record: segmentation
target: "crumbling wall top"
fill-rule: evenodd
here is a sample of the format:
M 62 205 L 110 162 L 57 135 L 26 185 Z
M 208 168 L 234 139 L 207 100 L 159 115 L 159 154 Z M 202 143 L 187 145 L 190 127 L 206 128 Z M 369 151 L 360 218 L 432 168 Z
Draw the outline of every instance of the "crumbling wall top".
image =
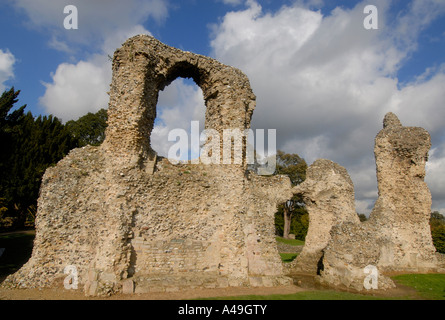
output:
M 240 70 L 223 64 L 211 58 L 170 47 L 150 36 L 144 35 L 139 35 L 129 39 L 115 52 L 113 62 L 113 76 L 111 85 L 108 115 L 108 126 L 104 144 L 108 149 L 113 157 L 119 157 L 128 158 L 130 162 L 143 162 L 152 157 L 154 153 L 150 145 L 150 137 L 156 116 L 156 107 L 159 92 L 178 77 L 192 78 L 202 90 L 206 106 L 205 121 L 205 129 L 214 129 L 219 132 L 225 129 L 238 129 L 242 130 L 250 128 L 250 124 L 256 98 L 250 86 L 249 80 Z

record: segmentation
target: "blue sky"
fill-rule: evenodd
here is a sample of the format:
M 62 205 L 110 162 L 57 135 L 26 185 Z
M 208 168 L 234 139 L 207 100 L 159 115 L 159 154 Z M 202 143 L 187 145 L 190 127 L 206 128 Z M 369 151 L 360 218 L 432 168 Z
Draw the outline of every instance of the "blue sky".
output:
M 0 4 L 0 89 L 14 88 L 21 90 L 20 105 L 25 104 L 34 115 L 51 113 L 66 121 L 108 106 L 107 92 L 111 77 L 111 64 L 107 57 L 129 37 L 141 33 L 149 33 L 166 44 L 185 50 L 209 56 L 239 68 L 248 75 L 257 98 L 257 105 L 252 121 L 253 128 L 277 129 L 277 146 L 287 152 L 298 153 L 311 163 L 318 158 L 328 158 L 346 167 L 355 184 L 358 211 L 369 212 L 377 195 L 373 149 L 374 137 L 380 129 L 384 113 L 395 112 L 404 124 L 425 127 L 432 136 L 433 144 L 427 169 L 427 180 L 433 195 L 433 209 L 445 212 L 445 107 L 445 1 L 438 0 L 344 1 L 302 0 L 295 1 L 227 0 L 128 0 L 4 0 Z M 189 129 L 191 119 L 203 122 L 205 109 L 200 89 L 191 82 L 179 79 L 162 92 L 158 105 L 158 122 L 152 134 L 153 146 L 161 155 L 167 151 L 166 134 L 173 128 Z M 63 29 L 63 8 L 69 4 L 77 5 L 79 20 L 79 30 Z M 369 4 L 377 6 L 379 16 L 379 30 L 367 30 L 363 27 L 364 7 Z

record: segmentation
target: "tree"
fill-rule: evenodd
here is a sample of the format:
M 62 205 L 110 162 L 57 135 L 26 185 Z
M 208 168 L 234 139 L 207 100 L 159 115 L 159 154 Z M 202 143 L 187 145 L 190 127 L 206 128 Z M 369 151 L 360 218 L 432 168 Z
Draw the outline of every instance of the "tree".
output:
M 295 186 L 301 183 L 306 179 L 306 175 L 307 165 L 304 159 L 297 154 L 287 154 L 282 151 L 278 150 L 277 154 L 276 173 L 277 174 L 287 175 L 290 179 L 293 186 Z
M 360 214 L 358 213 L 359 220 L 362 222 L 368 221 L 367 220 L 367 218 L 365 214 Z
M 277 214 L 281 215 L 283 218 L 283 225 L 282 232 L 284 238 L 289 238 L 292 229 L 297 238 L 297 233 L 301 240 L 303 240 L 307 232 L 308 221 L 307 214 L 301 195 L 295 195 L 285 203 L 279 206 Z M 277 159 L 276 174 L 287 175 L 290 179 L 293 186 L 295 186 L 301 183 L 305 180 L 306 176 L 307 165 L 304 159 L 295 154 L 287 154 L 279 150 L 277 153 Z M 299 228 L 292 228 L 293 225 L 292 220 L 295 214 L 298 214 L 297 219 L 299 223 Z M 277 228 L 280 232 L 280 219 L 276 219 Z
M 441 253 L 445 253 L 445 217 L 442 215 L 437 211 L 431 213 L 430 223 L 432 239 L 433 239 L 433 243 L 437 251 Z
M 107 126 L 107 112 L 105 109 L 101 109 L 96 113 L 88 113 L 87 115 L 80 117 L 77 121 L 72 120 L 67 122 L 66 125 L 67 128 L 70 132 L 73 137 L 78 140 L 78 147 L 82 147 L 88 145 L 96 146 L 100 145 L 103 141 L 105 137 L 105 130 Z
M 0 157 L 0 196 L 3 200 L 3 212 L 3 216 L 13 221 L 15 227 L 20 228 L 24 226 L 27 217 L 35 211 L 42 176 L 48 167 L 55 164 L 61 159 L 73 148 L 77 146 L 77 142 L 57 117 L 47 116 L 34 118 L 31 112 L 24 114 L 25 105 L 11 112 L 20 92 L 12 89 L 5 91 L 0 98 L 0 147 L 2 151 Z

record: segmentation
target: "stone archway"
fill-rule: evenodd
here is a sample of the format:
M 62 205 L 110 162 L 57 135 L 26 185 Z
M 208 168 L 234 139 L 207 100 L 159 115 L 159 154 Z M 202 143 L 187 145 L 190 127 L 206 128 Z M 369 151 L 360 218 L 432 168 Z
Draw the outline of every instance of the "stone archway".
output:
M 291 279 L 286 277 L 276 248 L 273 223 L 275 209 L 277 204 L 292 196 L 290 179 L 279 176 L 259 176 L 246 170 L 246 160 L 240 164 L 172 164 L 166 159 L 158 159 L 150 144 L 150 137 L 156 115 L 156 107 L 159 91 L 178 77 L 191 77 L 202 89 L 206 105 L 205 128 L 220 132 L 225 129 L 248 129 L 256 102 L 247 77 L 240 71 L 209 58 L 172 48 L 149 36 L 141 35 L 128 39 L 114 55 L 106 138 L 100 147 L 87 147 L 74 150 L 54 167 L 48 169 L 43 178 L 36 221 L 36 237 L 32 256 L 26 265 L 5 281 L 8 286 L 37 287 L 53 286 L 59 278 L 65 278 L 64 268 L 69 265 L 77 268 L 80 284 L 88 295 L 111 294 L 118 291 L 133 292 L 176 290 L 194 287 L 276 286 L 291 283 Z
M 115 53 L 113 63 L 113 77 L 111 85 L 109 109 L 108 113 L 109 123 L 106 134 L 105 144 L 113 155 L 127 158 L 130 163 L 136 161 L 141 165 L 153 159 L 154 153 L 150 144 L 150 137 L 156 115 L 156 107 L 159 91 L 179 77 L 192 78 L 202 90 L 206 106 L 205 123 L 205 129 L 213 129 L 221 133 L 225 129 L 249 129 L 251 119 L 255 106 L 255 96 L 252 92 L 248 78 L 239 70 L 222 64 L 215 60 L 204 56 L 182 51 L 168 46 L 151 37 L 140 35 L 130 39 L 119 49 Z M 243 166 L 245 168 L 245 160 Z

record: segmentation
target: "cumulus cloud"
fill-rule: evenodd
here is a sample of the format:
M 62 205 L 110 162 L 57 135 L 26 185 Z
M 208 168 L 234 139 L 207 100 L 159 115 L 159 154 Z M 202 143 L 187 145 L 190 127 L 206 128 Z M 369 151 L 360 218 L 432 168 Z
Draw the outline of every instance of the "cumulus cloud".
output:
M 125 40 L 134 35 L 141 34 L 151 34 L 143 26 L 137 25 L 129 30 L 124 30 L 108 35 L 102 44 L 101 50 L 97 53 L 90 56 L 86 59 L 73 64 L 69 63 L 64 63 L 58 66 L 57 70 L 52 75 L 52 82 L 44 84 L 46 88 L 45 94 L 39 99 L 39 103 L 44 107 L 46 111 L 58 117 L 64 121 L 75 120 L 89 112 L 95 112 L 102 108 L 108 108 L 108 93 L 112 75 L 111 68 L 111 62 L 109 58 L 114 52 Z
M 7 50 L 4 51 L 0 49 L 0 92 L 4 91 L 6 87 L 5 82 L 12 78 L 13 78 L 14 74 L 13 70 L 13 66 L 16 60 L 13 54 Z
M 30 28 L 37 29 L 47 32 L 51 35 L 49 43 L 54 48 L 64 51 L 68 48 L 75 51 L 78 46 L 83 44 L 87 47 L 98 50 L 102 46 L 102 42 L 110 35 L 121 30 L 128 30 L 132 28 L 136 25 L 141 24 L 148 19 L 154 19 L 160 21 L 164 20 L 168 15 L 168 8 L 167 1 L 163 0 L 130 0 L 126 1 L 114 0 L 61 0 L 57 1 L 49 0 L 12 0 L 16 8 L 25 12 L 29 18 L 28 24 Z M 63 11 L 66 5 L 72 5 L 76 6 L 78 13 L 78 30 L 65 30 L 63 26 L 63 21 L 67 15 Z
M 105 108 L 109 105 L 107 93 L 111 79 L 111 63 L 108 57 L 113 55 L 114 51 L 128 38 L 137 34 L 151 34 L 141 24 L 148 19 L 153 19 L 161 21 L 167 17 L 168 13 L 167 1 L 161 0 L 131 0 L 127 1 L 111 0 L 106 1 L 96 0 L 63 0 L 55 2 L 51 0 L 13 0 L 15 7 L 25 12 L 29 18 L 28 23 L 29 27 L 43 31 L 48 34 L 48 46 L 59 51 L 69 54 L 69 60 L 78 62 L 60 64 L 51 76 L 53 81 L 43 84 L 46 88 L 45 94 L 38 100 L 48 113 L 51 113 L 65 121 L 76 119 L 88 112 L 94 112 L 101 108 Z M 63 21 L 67 15 L 63 12 L 66 5 L 75 5 L 78 13 L 78 30 L 66 30 L 63 25 Z
M 108 64 L 99 65 L 91 62 L 81 61 L 76 64 L 64 63 L 58 66 L 57 70 L 52 76 L 53 83 L 45 83 L 46 91 L 43 97 L 40 98 L 40 104 L 44 105 L 47 112 L 52 114 L 60 118 L 64 121 L 76 119 L 89 112 L 95 112 L 101 108 L 106 107 L 108 100 L 107 90 L 110 78 L 108 70 L 109 68 Z
M 199 122 L 199 134 L 204 130 L 205 114 L 205 105 L 202 90 L 190 80 L 179 78 L 164 89 L 165 90 L 160 92 L 157 108 L 157 119 L 151 137 L 152 148 L 157 151 L 160 156 L 167 156 L 170 148 L 175 142 L 168 142 L 168 133 L 174 129 L 181 129 L 186 131 L 188 135 L 190 148 L 196 144 L 191 145 L 191 122 L 195 121 Z M 199 151 L 190 149 L 192 155 L 196 155 Z
M 363 26 L 365 1 L 350 9 L 336 8 L 327 15 L 311 10 L 300 2 L 282 8 L 275 13 L 264 13 L 257 1 L 246 1 L 247 9 L 227 13 L 219 24 L 213 27 L 214 36 L 212 41 L 213 55 L 222 62 L 238 67 L 248 75 L 257 98 L 257 107 L 252 120 L 253 128 L 277 128 L 277 146 L 287 152 L 298 153 L 311 163 L 318 158 L 328 158 L 346 167 L 355 184 L 358 209 L 369 211 L 377 195 L 373 146 L 375 135 L 381 129 L 384 115 L 390 111 L 396 112 L 405 125 L 423 126 L 440 140 L 445 134 L 440 124 L 445 112 L 442 105 L 445 97 L 443 68 L 426 77 L 420 77 L 411 83 L 402 85 L 398 82 L 397 72 L 412 51 L 416 49 L 417 38 L 423 29 L 436 18 L 445 7 L 443 2 L 432 1 L 413 1 L 408 11 L 398 16 L 397 21 L 387 21 L 386 16 L 389 9 L 387 1 L 375 1 L 379 11 L 379 30 L 366 30 Z M 409 40 L 404 40 L 406 30 L 404 26 L 411 16 L 419 20 L 410 26 L 411 33 Z
M 425 180 L 430 188 L 432 193 L 433 202 L 432 207 L 433 211 L 439 211 L 443 214 L 445 214 L 445 201 L 443 193 L 443 190 L 445 190 L 445 179 L 442 177 L 445 177 L 445 143 L 435 147 L 431 150 L 429 160 L 426 167 L 426 178 Z

